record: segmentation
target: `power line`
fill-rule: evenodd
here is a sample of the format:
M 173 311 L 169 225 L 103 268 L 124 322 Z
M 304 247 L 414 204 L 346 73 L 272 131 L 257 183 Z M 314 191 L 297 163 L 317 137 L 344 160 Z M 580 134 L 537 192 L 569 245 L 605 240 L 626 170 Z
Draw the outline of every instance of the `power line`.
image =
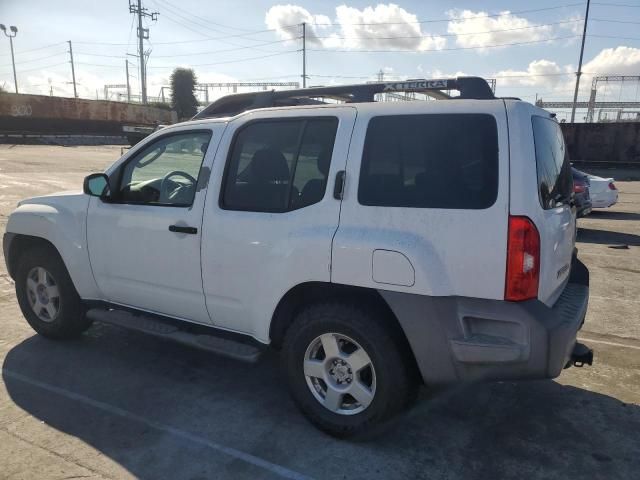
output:
M 591 4 L 596 5 L 612 7 L 617 7 L 636 8 L 640 8 L 640 5 L 621 4 L 615 3 L 594 2 Z
M 236 34 L 232 35 L 213 28 L 209 25 L 199 23 L 201 20 L 195 21 L 191 20 L 182 13 L 182 11 L 169 5 L 167 6 L 163 0 L 153 0 L 156 5 L 160 6 L 164 5 L 170 13 L 167 17 L 169 20 L 197 34 L 208 38 L 209 39 L 216 38 L 216 40 L 236 47 L 242 47 L 243 45 L 229 41 L 229 38 L 243 38 L 253 34 L 253 33 Z M 218 37 L 212 37 L 207 33 L 203 33 L 201 30 L 211 31 L 224 34 L 224 36 Z M 260 42 L 261 40 L 250 38 L 244 38 L 247 40 Z M 157 3 L 157 1 L 164 2 L 161 4 Z M 180 20 L 176 19 L 175 17 L 182 19 Z
M 164 0 L 151 0 L 159 7 L 163 7 L 169 10 L 174 15 L 189 23 L 194 25 L 203 30 L 211 31 L 220 34 L 229 35 L 229 33 L 212 27 L 211 23 L 203 21 L 201 18 L 194 15 L 183 9 L 174 6 L 170 3 Z M 200 32 L 195 32 L 200 34 Z
M 619 20 L 613 19 L 607 19 L 593 18 L 590 20 L 595 21 L 606 22 L 611 23 L 632 24 L 640 24 L 640 22 L 636 21 Z
M 269 55 L 264 55 L 253 57 L 218 62 L 202 64 L 197 64 L 189 65 L 189 67 L 197 67 L 217 65 L 233 63 L 237 63 L 246 61 L 259 60 L 264 58 L 268 58 L 287 54 L 299 52 L 301 50 L 291 50 L 289 51 L 280 52 Z M 76 64 L 80 65 L 100 67 L 111 68 L 121 68 L 121 65 L 96 64 L 92 63 L 76 62 Z M 148 66 L 148 68 L 161 69 L 171 69 L 177 67 L 174 65 L 163 65 L 161 66 Z
M 55 67 L 62 65 L 66 65 L 69 63 L 65 61 L 65 62 L 49 65 L 41 67 L 37 67 L 29 69 L 20 69 L 19 73 L 25 73 L 38 70 L 43 70 Z M 1 72 L 1 75 L 7 74 L 10 72 Z
M 270 45 L 279 44 L 292 41 L 292 39 L 284 39 L 282 40 L 278 40 L 255 45 L 243 46 L 233 48 L 225 49 L 203 52 L 199 52 L 182 54 L 166 55 L 157 55 L 153 58 L 170 58 L 187 56 L 191 56 L 212 54 L 228 52 L 248 49 L 252 49 L 258 47 Z
M 22 64 L 35 62 L 49 59 L 56 56 L 65 55 L 68 53 L 66 52 L 59 52 L 59 53 L 48 55 L 43 57 L 35 58 L 37 59 L 26 60 L 18 62 L 15 62 L 16 65 L 20 65 Z M 10 65 L 12 64 L 7 64 L 3 65 L 0 65 L 0 67 L 12 66 Z
M 588 34 L 587 37 L 604 38 L 618 39 L 631 40 L 636 40 L 636 41 L 640 40 L 640 37 L 628 37 L 624 36 L 606 35 L 592 34 Z
M 356 53 L 414 53 L 435 52 L 446 51 L 469 50 L 473 50 L 489 48 L 494 48 L 510 46 L 526 45 L 573 38 L 579 37 L 581 35 L 571 35 L 567 36 L 553 37 L 544 39 L 522 42 L 517 42 L 479 46 L 463 47 L 452 47 L 436 49 L 422 49 L 418 50 L 414 49 L 411 50 L 407 49 L 401 50 L 397 49 L 379 50 L 374 50 L 352 49 L 348 50 L 326 49 L 309 49 L 307 50 L 318 52 Z
M 274 41 L 252 46 L 244 46 L 225 49 L 216 50 L 204 52 L 187 53 L 168 55 L 154 55 L 154 58 L 169 58 L 186 57 L 204 55 L 228 52 L 255 48 L 257 46 L 262 46 L 282 43 L 292 41 L 289 39 L 285 39 L 283 40 Z M 76 55 L 81 55 L 102 57 L 111 58 L 122 58 L 122 55 L 112 55 L 102 54 L 83 52 L 76 52 Z
M 46 45 L 44 46 L 31 49 L 19 51 L 15 52 L 15 55 L 21 55 L 27 53 L 41 50 L 64 44 L 67 42 L 57 42 L 57 43 Z M 1 54 L 0 56 L 8 56 L 11 54 Z
M 80 62 L 76 62 L 77 65 L 89 66 L 100 67 L 113 68 L 117 68 L 121 69 L 123 67 L 120 65 L 113 65 L 99 64 Z
M 195 15 L 185 11 L 184 13 L 189 15 L 208 24 L 212 24 L 220 27 L 229 29 L 242 31 L 246 32 L 250 32 L 253 30 L 244 28 L 236 27 L 225 25 L 215 22 L 207 18 L 202 17 L 198 17 Z M 163 3 L 174 8 L 179 8 L 172 3 L 167 0 L 159 0 Z M 220 33 L 225 33 L 224 31 Z M 155 0 L 153 1 L 159 1 Z
M 451 22 L 482 18 L 482 19 L 506 16 L 512 16 L 518 14 L 553 10 L 576 6 L 583 6 L 582 2 L 578 3 L 575 3 L 543 8 L 506 12 L 495 14 L 478 15 L 459 18 L 452 18 L 428 20 L 424 20 L 395 22 L 354 23 L 333 22 L 323 23 L 311 23 L 312 25 L 323 26 L 331 26 L 350 25 L 359 26 L 392 25 L 436 23 Z
M 480 75 L 481 77 L 501 79 L 510 78 L 546 77 L 565 76 L 574 75 L 573 71 L 565 73 L 558 73 L 536 74 L 501 75 Z M 311 77 L 322 78 L 333 78 L 356 79 L 366 79 L 375 77 L 375 74 L 365 75 L 325 75 L 307 74 Z M 416 75 L 403 75 L 397 74 L 393 77 L 406 78 L 410 78 Z
M 193 67 L 209 66 L 242 62 L 247 61 L 258 60 L 292 53 L 296 53 L 301 50 L 290 50 L 276 53 L 268 55 L 263 55 L 259 56 L 233 60 L 202 64 L 192 64 L 188 66 Z M 173 68 L 175 67 L 166 65 L 164 66 L 151 66 L 148 68 Z
M 425 38 L 448 37 L 454 37 L 470 35 L 478 35 L 521 30 L 541 28 L 548 26 L 571 23 L 583 22 L 583 19 L 575 19 L 550 23 L 533 25 L 532 26 L 503 29 L 490 30 L 479 32 L 450 33 L 446 34 L 435 33 L 426 35 L 406 36 L 400 36 L 380 37 L 376 36 L 368 37 L 351 37 L 329 36 L 320 37 L 320 35 L 314 38 L 321 39 L 376 39 L 381 40 L 402 39 Z

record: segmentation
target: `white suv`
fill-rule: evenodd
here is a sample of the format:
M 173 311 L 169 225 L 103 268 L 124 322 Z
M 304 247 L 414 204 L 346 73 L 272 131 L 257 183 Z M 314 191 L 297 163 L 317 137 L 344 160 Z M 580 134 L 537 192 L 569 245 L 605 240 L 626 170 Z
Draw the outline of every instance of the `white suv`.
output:
M 574 253 L 576 227 L 571 174 L 561 130 L 549 113 L 517 99 L 496 99 L 484 79 L 472 78 L 359 85 L 227 96 L 205 109 L 195 120 L 163 128 L 132 148 L 105 173 L 87 176 L 83 193 L 66 193 L 23 200 L 9 218 L 4 241 L 5 256 L 25 318 L 38 333 L 55 339 L 79 335 L 95 320 L 129 327 L 245 360 L 254 361 L 267 345 L 281 350 L 282 364 L 293 398 L 311 421 L 334 436 L 362 433 L 408 406 L 419 384 L 437 386 L 482 379 L 555 378 L 566 365 L 591 363 L 592 351 L 575 340 L 588 306 L 588 271 Z M 439 101 L 374 102 L 389 91 L 416 92 Z M 457 89 L 461 95 L 451 100 L 446 92 Z

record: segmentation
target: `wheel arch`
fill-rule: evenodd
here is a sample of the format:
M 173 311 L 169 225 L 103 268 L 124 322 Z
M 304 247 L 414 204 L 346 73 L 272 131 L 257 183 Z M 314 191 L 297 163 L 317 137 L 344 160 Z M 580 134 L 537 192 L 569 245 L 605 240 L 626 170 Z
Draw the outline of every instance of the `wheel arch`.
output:
M 292 323 L 297 313 L 307 305 L 318 302 L 339 301 L 362 304 L 378 312 L 382 312 L 382 317 L 392 326 L 391 331 L 396 333 L 396 338 L 402 351 L 406 353 L 410 364 L 418 371 L 416 359 L 404 331 L 398 319 L 384 298 L 376 289 L 324 282 L 309 282 L 295 285 L 282 297 L 274 311 L 270 325 L 269 334 L 272 346 L 276 349 L 280 349 L 287 330 Z
M 15 280 L 15 274 L 21 254 L 31 248 L 42 247 L 49 249 L 53 252 L 64 262 L 60 253 L 54 244 L 50 240 L 40 237 L 21 234 L 9 233 L 10 237 L 9 244 L 5 249 L 6 264 L 10 277 Z
M 79 246 L 76 244 L 70 245 L 66 252 L 62 249 L 51 239 L 36 235 L 32 235 L 21 233 L 8 232 L 5 234 L 3 248 L 7 269 L 11 278 L 15 280 L 15 275 L 18 263 L 22 253 L 29 249 L 38 247 L 48 249 L 59 258 L 65 267 L 74 286 L 81 298 L 86 299 L 101 299 L 96 294 L 97 290 L 86 253 L 78 259 L 76 250 Z

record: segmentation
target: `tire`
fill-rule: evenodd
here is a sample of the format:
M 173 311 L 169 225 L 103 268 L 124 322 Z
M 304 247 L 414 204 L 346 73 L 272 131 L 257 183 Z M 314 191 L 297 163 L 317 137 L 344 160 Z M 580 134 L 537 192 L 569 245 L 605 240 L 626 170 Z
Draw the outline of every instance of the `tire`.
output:
M 30 248 L 21 254 L 18 260 L 15 279 L 16 295 L 23 314 L 30 326 L 39 334 L 52 339 L 67 339 L 77 337 L 89 327 L 92 322 L 86 318 L 86 311 L 63 262 L 57 252 L 53 248 L 46 246 Z
M 396 327 L 379 313 L 361 306 L 344 303 L 324 303 L 309 306 L 299 313 L 285 335 L 282 352 L 282 367 L 295 403 L 307 418 L 316 426 L 330 435 L 341 438 L 370 433 L 409 405 L 414 397 L 418 386 L 414 376 L 412 366 L 402 348 L 402 342 Z M 365 364 L 368 358 L 370 364 L 356 372 L 356 366 Z M 325 342 L 329 349 L 335 355 L 326 355 Z M 338 351 L 333 346 L 333 340 L 337 341 Z

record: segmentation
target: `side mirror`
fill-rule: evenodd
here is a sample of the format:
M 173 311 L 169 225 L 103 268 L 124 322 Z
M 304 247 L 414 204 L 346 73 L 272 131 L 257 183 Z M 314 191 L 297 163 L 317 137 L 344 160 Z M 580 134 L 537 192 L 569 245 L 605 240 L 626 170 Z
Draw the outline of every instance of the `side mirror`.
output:
M 104 198 L 108 197 L 110 193 L 109 179 L 107 175 L 103 173 L 95 173 L 87 176 L 84 180 L 83 185 L 83 189 L 84 193 L 88 195 L 97 197 Z

